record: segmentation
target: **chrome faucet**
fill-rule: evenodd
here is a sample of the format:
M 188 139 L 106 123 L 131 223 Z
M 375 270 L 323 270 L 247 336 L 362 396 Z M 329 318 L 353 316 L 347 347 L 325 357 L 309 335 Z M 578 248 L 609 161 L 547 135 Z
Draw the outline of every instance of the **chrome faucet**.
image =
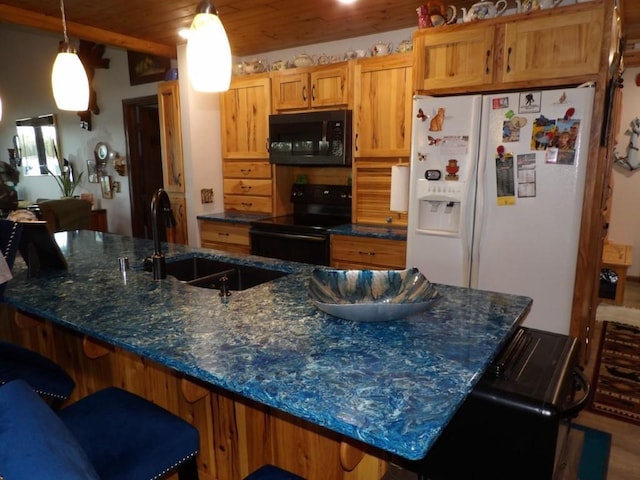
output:
M 176 222 L 172 211 L 169 197 L 165 189 L 159 188 L 153 195 L 151 202 L 151 211 L 152 231 L 154 246 L 154 252 L 151 258 L 152 265 L 153 279 L 158 280 L 166 278 L 165 257 L 161 250 L 160 234 L 159 229 L 159 216 L 162 212 L 164 216 L 163 226 L 167 228 L 175 226 Z

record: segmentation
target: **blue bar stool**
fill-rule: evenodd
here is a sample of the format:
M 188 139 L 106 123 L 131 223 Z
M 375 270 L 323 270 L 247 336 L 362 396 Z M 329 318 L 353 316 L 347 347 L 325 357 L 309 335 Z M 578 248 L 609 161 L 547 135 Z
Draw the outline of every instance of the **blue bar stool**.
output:
M 284 470 L 272 465 L 264 465 L 249 475 L 243 480 L 305 480 L 299 476 Z
M 23 379 L 50 404 L 65 400 L 69 397 L 75 386 L 74 380 L 59 366 L 49 359 L 35 352 L 8 342 L 0 341 L 0 385 L 16 379 Z
M 58 416 L 80 444 L 102 480 L 129 480 L 158 479 L 171 472 L 177 471 L 180 480 L 198 480 L 198 474 L 195 456 L 199 450 L 199 435 L 197 429 L 187 422 L 164 409 L 138 396 L 114 387 L 110 387 L 92 394 L 60 410 Z
M 195 459 L 199 446 L 198 431 L 190 424 L 156 405 L 128 392 L 115 388 L 109 388 L 90 395 L 55 414 L 24 380 L 15 380 L 0 387 L 0 449 L 0 474 L 10 480 L 31 480 L 37 478 L 52 478 L 70 480 L 147 480 L 158 479 L 177 470 L 180 480 L 197 480 L 198 474 Z

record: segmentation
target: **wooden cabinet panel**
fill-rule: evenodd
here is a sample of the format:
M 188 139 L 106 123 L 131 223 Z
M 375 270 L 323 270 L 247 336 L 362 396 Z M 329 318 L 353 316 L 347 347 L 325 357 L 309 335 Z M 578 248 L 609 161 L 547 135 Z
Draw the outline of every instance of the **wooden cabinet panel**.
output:
M 537 17 L 505 24 L 505 39 L 502 68 L 502 82 L 541 80 L 598 73 L 600 66 L 600 51 L 602 43 L 604 14 L 601 8 L 558 15 Z
M 268 141 L 268 117 L 271 112 L 271 87 L 269 73 L 234 77 L 230 89 L 221 96 L 222 158 L 238 158 L 243 159 L 260 158 L 267 159 L 268 155 L 267 145 Z
M 353 203 L 352 222 L 357 223 L 388 225 L 407 225 L 407 213 L 390 212 L 391 168 L 398 160 L 375 160 L 371 161 L 356 159 L 353 166 L 355 181 L 353 185 Z
M 272 193 L 272 181 L 265 179 L 242 179 L 232 178 L 223 180 L 223 189 L 225 194 L 234 194 L 253 195 L 270 196 Z
M 108 230 L 107 213 L 107 209 L 96 209 L 91 211 L 91 230 L 105 232 L 109 231 Z
M 179 90 L 177 80 L 158 83 L 158 97 L 160 120 L 160 128 L 162 155 L 163 183 L 166 191 L 172 193 L 184 193 L 185 189 L 184 182 L 184 176 L 180 106 Z
M 273 213 L 272 196 L 264 197 L 252 195 L 230 195 L 224 194 L 224 200 L 225 210 L 229 211 L 233 211 L 257 213 Z
M 412 80 L 412 53 L 397 54 L 358 61 L 355 68 L 353 141 L 355 157 L 382 157 L 409 156 L 410 150 L 412 97 L 413 93 Z
M 415 65 L 415 88 L 419 90 L 439 89 L 488 84 L 493 80 L 493 67 L 495 27 L 485 25 L 481 22 L 473 25 L 463 25 L 445 32 L 437 32 L 432 29 L 417 30 L 414 35 Z
M 188 245 L 188 226 L 186 204 L 186 199 L 183 195 L 169 195 L 173 214 L 177 224 L 172 228 L 167 228 L 167 238 L 169 242 Z
M 406 241 L 377 238 L 348 236 L 344 235 L 331 235 L 331 266 L 336 268 L 377 269 L 404 269 L 406 264 Z
M 272 73 L 272 94 L 274 111 L 301 110 L 312 108 L 344 107 L 349 104 L 350 88 L 350 68 L 348 63 L 338 65 L 307 67 L 280 71 Z
M 247 162 L 225 161 L 223 164 L 223 174 L 224 178 L 271 178 L 272 174 L 271 165 L 267 162 Z
M 249 225 L 244 223 L 235 223 L 205 220 L 198 220 L 199 224 L 201 247 L 223 250 L 238 253 L 250 254 L 250 248 Z

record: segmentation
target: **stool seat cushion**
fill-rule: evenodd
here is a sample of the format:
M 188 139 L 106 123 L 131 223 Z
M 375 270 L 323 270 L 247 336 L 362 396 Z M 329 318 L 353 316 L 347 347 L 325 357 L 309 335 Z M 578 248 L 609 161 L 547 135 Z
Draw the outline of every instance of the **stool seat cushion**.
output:
M 243 480 L 305 480 L 299 476 L 284 470 L 272 465 L 265 465 L 260 468 L 249 475 Z
M 16 379 L 22 379 L 41 395 L 61 400 L 67 399 L 75 387 L 75 381 L 59 366 L 47 358 L 35 352 L 8 342 L 0 341 L 0 385 Z
M 0 475 L 7 480 L 57 479 L 74 480 L 99 480 L 98 475 L 80 445 L 59 418 L 28 384 L 22 380 L 15 380 L 0 387 Z
M 186 460 L 197 454 L 199 447 L 199 437 L 197 429 L 187 422 L 158 406 L 138 396 L 115 387 L 111 387 L 94 393 L 59 411 L 58 415 L 80 443 L 102 480 L 138 480 L 159 478 Z

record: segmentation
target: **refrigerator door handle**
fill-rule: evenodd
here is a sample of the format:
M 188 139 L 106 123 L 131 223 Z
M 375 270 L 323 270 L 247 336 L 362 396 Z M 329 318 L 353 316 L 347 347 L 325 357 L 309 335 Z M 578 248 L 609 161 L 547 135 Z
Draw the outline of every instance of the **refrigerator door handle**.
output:
M 472 229 L 473 235 L 472 239 L 470 276 L 469 286 L 472 288 L 478 288 L 479 282 L 480 256 L 479 254 L 482 241 L 484 227 L 486 194 L 485 189 L 486 165 L 486 148 L 485 139 L 481 140 L 478 152 L 478 159 L 477 174 L 475 178 L 476 184 L 475 212 L 472 213 L 475 222 Z

